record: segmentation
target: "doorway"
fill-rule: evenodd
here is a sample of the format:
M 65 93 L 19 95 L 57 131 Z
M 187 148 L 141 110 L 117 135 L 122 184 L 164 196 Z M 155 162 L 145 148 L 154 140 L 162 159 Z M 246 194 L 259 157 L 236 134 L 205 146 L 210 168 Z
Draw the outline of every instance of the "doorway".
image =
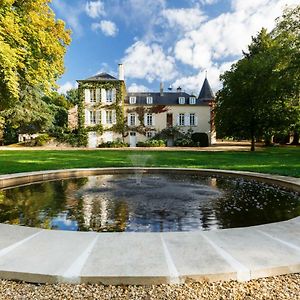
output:
M 136 141 L 137 143 L 136 138 L 136 132 L 130 132 L 129 139 L 130 148 L 131 147 L 136 147 Z

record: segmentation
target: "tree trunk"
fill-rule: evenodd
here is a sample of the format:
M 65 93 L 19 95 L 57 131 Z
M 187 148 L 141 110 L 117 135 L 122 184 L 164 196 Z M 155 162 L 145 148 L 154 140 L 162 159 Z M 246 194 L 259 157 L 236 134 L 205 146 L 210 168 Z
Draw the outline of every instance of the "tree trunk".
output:
M 299 132 L 295 130 L 293 134 L 293 142 L 292 140 L 291 145 L 299 145 Z
M 251 138 L 251 151 L 255 151 L 255 138 L 253 135 Z

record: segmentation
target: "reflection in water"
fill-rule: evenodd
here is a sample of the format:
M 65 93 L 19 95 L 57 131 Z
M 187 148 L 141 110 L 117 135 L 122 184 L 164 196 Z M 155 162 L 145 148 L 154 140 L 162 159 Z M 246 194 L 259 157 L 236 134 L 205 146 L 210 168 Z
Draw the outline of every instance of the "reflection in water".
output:
M 136 175 L 112 175 L 92 176 L 85 178 L 53 181 L 7 189 L 0 191 L 0 222 L 52 229 L 108 232 L 127 231 L 178 231 L 203 230 L 248 226 L 285 220 L 300 215 L 300 205 L 299 194 L 288 192 L 272 186 L 242 179 L 231 179 L 219 177 L 204 177 L 192 175 L 155 175 L 143 174 L 142 181 L 136 182 Z

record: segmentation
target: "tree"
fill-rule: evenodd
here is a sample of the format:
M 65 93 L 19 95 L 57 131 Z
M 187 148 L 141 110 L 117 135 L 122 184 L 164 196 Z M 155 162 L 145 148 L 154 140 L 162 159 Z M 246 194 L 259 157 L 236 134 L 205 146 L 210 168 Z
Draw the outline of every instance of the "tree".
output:
M 51 120 L 51 113 L 42 99 L 44 95 L 50 94 L 53 89 L 56 88 L 56 81 L 64 71 L 64 63 L 63 61 L 66 50 L 66 46 L 70 43 L 70 31 L 65 29 L 64 21 L 56 20 L 53 12 L 49 6 L 50 0 L 0 0 L 0 110 L 1 114 L 11 125 L 16 127 L 39 123 L 43 120 L 45 121 L 45 127 Z
M 299 144 L 300 120 L 300 4 L 297 7 L 291 8 L 285 10 L 281 18 L 276 19 L 276 26 L 272 33 L 273 37 L 280 43 L 281 59 L 282 59 L 285 73 L 283 75 L 288 81 L 287 89 L 287 93 L 289 93 L 290 101 L 290 105 L 293 106 L 297 113 L 295 120 L 290 126 L 290 129 L 294 132 L 294 137 L 293 144 Z
M 66 98 L 67 100 L 70 104 L 70 106 L 74 106 L 77 105 L 79 100 L 78 95 L 78 90 L 74 88 L 71 89 L 66 92 Z
M 255 140 L 259 137 L 264 136 L 266 141 L 276 132 L 288 129 L 293 124 L 299 122 L 299 111 L 294 102 L 299 83 L 299 65 L 297 65 L 299 58 L 295 53 L 294 45 L 289 46 L 287 42 L 283 42 L 283 35 L 291 43 L 291 39 L 287 32 L 282 35 L 273 32 L 269 33 L 263 28 L 257 37 L 252 38 L 252 41 L 242 59 L 232 66 L 230 71 L 226 72 L 220 77 L 224 87 L 218 92 L 216 102 L 216 122 L 217 132 L 220 137 L 225 136 L 242 137 L 251 139 L 251 150 L 255 151 Z M 295 17 L 295 12 L 290 13 Z M 278 29 L 281 23 L 277 24 Z

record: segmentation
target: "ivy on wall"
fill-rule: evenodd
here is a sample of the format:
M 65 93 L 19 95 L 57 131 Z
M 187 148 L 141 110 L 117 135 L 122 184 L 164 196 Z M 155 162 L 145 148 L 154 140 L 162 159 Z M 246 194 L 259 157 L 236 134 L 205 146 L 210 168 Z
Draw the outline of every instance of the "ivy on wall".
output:
M 165 105 L 145 106 L 138 106 L 127 109 L 126 113 L 133 112 L 137 113 L 140 124 L 139 126 L 128 126 L 124 108 L 124 101 L 126 93 L 125 83 L 121 81 L 101 81 L 97 82 L 81 81 L 78 88 L 78 96 L 80 100 L 78 106 L 78 131 L 82 137 L 82 146 L 84 142 L 87 144 L 87 133 L 90 131 L 96 131 L 98 134 L 102 135 L 104 131 L 112 131 L 121 135 L 123 139 L 129 134 L 129 130 L 133 130 L 141 134 L 145 135 L 147 131 L 152 129 L 145 126 L 144 121 L 144 114 L 149 113 L 159 114 L 168 111 L 168 109 Z M 115 110 L 116 114 L 116 124 L 108 128 L 106 128 L 101 124 L 85 127 L 85 108 L 89 107 L 89 105 L 85 103 L 85 96 L 84 89 L 96 89 L 98 88 L 107 90 L 116 89 L 115 102 L 110 104 L 104 103 L 95 103 L 92 107 L 95 109 L 106 109 Z

